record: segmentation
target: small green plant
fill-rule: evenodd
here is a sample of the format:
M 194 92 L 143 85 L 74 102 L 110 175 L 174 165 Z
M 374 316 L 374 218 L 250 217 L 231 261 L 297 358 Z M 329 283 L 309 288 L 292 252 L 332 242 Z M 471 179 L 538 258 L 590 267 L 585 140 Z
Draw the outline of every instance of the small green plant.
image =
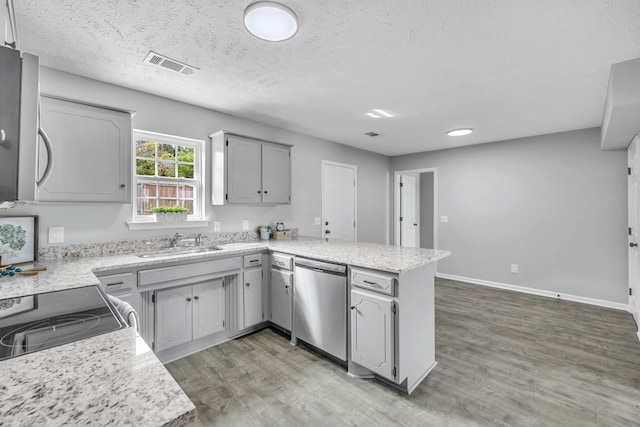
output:
M 174 207 L 157 207 L 151 208 L 151 212 L 154 213 L 181 213 L 188 212 L 188 209 L 183 207 L 176 206 Z
M 271 232 L 271 227 L 267 225 L 268 226 L 258 226 L 256 229 L 257 232 L 259 233 L 263 231 L 266 231 Z

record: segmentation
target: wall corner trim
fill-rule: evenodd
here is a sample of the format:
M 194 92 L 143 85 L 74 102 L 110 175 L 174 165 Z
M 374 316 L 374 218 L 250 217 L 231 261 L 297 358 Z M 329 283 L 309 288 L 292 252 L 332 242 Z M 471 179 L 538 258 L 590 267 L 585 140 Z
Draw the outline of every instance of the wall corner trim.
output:
M 436 273 L 436 277 L 446 279 L 460 281 L 485 286 L 546 297 L 557 299 L 560 294 L 559 299 L 564 300 L 620 310 L 630 312 L 630 308 L 628 304 L 618 303 L 610 301 L 591 298 L 551 291 L 542 290 L 533 288 L 496 282 L 441 273 Z M 640 330 L 638 336 L 640 340 Z

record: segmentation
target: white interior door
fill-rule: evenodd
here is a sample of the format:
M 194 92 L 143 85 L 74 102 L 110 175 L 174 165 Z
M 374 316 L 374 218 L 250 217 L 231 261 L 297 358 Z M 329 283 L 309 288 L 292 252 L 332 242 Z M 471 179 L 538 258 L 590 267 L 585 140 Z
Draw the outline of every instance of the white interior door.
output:
M 323 201 L 322 236 L 338 239 L 356 241 L 356 166 L 323 161 Z
M 640 158 L 639 160 L 638 145 L 640 140 L 640 136 L 636 136 L 628 148 L 628 165 L 629 169 L 628 180 L 628 210 L 629 232 L 629 248 L 628 252 L 629 262 L 629 286 L 630 290 L 629 303 L 630 309 L 640 330 L 640 299 L 639 268 L 640 260 L 638 247 L 639 239 L 639 235 L 638 231 L 640 226 L 639 215 L 639 175 L 638 177 Z
M 419 247 L 420 243 L 419 215 L 418 211 L 419 203 L 417 188 L 418 184 L 415 176 L 411 175 L 401 175 L 400 186 L 400 246 Z

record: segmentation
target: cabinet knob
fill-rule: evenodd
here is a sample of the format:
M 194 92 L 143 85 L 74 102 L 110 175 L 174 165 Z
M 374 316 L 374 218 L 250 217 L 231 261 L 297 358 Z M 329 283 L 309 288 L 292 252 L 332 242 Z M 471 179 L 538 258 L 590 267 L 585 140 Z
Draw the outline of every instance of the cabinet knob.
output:
M 124 188 L 127 186 L 124 184 L 120 184 L 120 188 Z
M 267 194 L 269 192 L 266 190 L 264 190 L 264 194 Z
M 631 242 L 629 245 L 631 248 L 636 247 L 639 245 L 636 243 Z
M 250 283 L 248 282 L 244 285 L 249 286 L 250 286 Z
M 357 308 L 354 306 L 349 307 L 352 309 L 350 310 L 354 310 Z
M 289 287 L 289 285 L 285 285 L 285 289 L 288 289 Z
M 199 296 L 194 296 L 195 301 L 196 300 L 199 300 Z
M 259 194 L 261 194 L 261 191 L 259 190 L 256 192 Z
M 331 231 L 329 230 L 325 230 L 325 234 L 330 234 Z
M 189 298 L 188 296 L 186 299 L 187 302 L 190 302 L 191 300 L 190 296 Z

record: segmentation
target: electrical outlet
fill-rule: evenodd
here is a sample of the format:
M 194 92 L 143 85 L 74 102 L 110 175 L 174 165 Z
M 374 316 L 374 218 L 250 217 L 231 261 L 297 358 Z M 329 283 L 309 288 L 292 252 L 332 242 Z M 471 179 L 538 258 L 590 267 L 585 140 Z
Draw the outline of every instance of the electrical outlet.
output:
M 519 268 L 518 264 L 511 264 L 511 273 L 516 274 L 520 273 L 519 272 Z
M 440 218 L 440 222 L 443 223 L 448 223 L 448 216 L 441 216 Z
M 247 220 L 243 220 L 242 223 L 242 227 L 243 231 L 248 231 L 249 229 L 249 221 Z
M 221 230 L 221 222 L 219 221 L 214 221 L 213 224 L 213 231 L 216 232 L 222 231 Z
M 315 217 L 314 220 L 314 225 L 321 225 L 321 217 Z
M 58 227 L 49 227 L 48 230 L 48 243 L 50 244 L 59 243 L 63 243 L 64 241 L 64 227 L 60 226 Z

